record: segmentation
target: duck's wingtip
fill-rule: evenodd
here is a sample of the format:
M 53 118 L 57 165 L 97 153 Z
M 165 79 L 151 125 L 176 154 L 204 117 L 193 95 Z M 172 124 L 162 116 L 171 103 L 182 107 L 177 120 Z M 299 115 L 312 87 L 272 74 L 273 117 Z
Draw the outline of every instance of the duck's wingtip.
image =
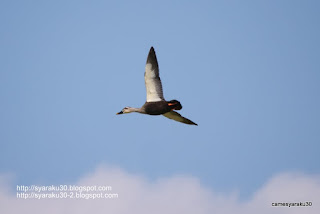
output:
M 152 68 L 158 68 L 158 64 L 155 51 L 153 47 L 151 47 L 148 55 L 147 62 L 147 63 L 151 63 L 152 64 Z
M 149 52 L 151 53 L 151 52 L 155 53 L 154 47 L 152 45 Z

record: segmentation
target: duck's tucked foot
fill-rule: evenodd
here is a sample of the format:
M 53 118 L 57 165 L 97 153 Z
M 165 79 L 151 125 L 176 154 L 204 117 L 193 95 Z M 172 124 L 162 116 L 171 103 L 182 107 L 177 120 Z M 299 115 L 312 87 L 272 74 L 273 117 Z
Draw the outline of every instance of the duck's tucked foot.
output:
M 174 110 L 181 110 L 182 108 L 182 106 L 180 102 L 176 100 L 170 100 L 172 101 L 168 101 L 168 107 L 169 105 L 171 109 Z

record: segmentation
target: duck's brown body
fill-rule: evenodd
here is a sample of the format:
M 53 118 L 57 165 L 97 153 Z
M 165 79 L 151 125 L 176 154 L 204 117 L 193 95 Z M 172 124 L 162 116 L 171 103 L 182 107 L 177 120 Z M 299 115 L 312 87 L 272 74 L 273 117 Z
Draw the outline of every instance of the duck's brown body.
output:
M 168 112 L 174 109 L 179 105 L 180 105 L 182 109 L 182 107 L 180 103 L 172 103 L 165 101 L 159 101 L 155 102 L 146 102 L 141 108 L 144 110 L 145 114 L 156 115 L 160 115 Z
M 148 102 L 145 103 L 142 107 L 142 108 L 146 114 L 153 115 L 160 115 L 171 111 L 175 109 L 179 111 L 182 107 L 179 101 L 175 100 L 173 100 L 168 102 L 166 101 Z
M 144 110 L 146 114 L 153 115 L 160 115 L 165 113 L 171 111 L 171 106 L 168 105 L 166 101 L 160 101 L 156 102 L 146 102 L 142 107 Z

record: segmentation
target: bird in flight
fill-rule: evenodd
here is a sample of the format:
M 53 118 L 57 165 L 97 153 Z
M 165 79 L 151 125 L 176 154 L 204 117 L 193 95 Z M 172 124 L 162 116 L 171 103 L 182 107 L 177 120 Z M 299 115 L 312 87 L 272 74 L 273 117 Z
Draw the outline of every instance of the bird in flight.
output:
M 182 116 L 174 110 L 181 110 L 182 106 L 179 101 L 175 100 L 167 101 L 164 99 L 161 81 L 159 75 L 159 68 L 154 48 L 151 46 L 148 56 L 145 68 L 145 72 L 144 76 L 145 78 L 145 83 L 147 95 L 147 99 L 144 105 L 140 108 L 126 107 L 121 110 L 117 115 L 127 113 L 136 112 L 144 114 L 153 115 L 162 115 L 170 119 L 183 123 L 191 125 L 198 125 L 190 120 Z

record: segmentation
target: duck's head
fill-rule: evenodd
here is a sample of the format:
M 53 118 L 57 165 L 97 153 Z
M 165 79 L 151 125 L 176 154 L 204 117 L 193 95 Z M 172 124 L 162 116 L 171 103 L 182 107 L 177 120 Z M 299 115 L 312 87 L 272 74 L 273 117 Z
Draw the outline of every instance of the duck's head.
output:
M 181 110 L 182 108 L 182 106 L 180 102 L 176 100 L 172 100 L 167 102 L 168 104 L 168 106 L 170 106 L 172 110 Z
M 127 107 L 123 108 L 119 113 L 118 111 L 117 115 L 127 113 L 136 112 L 136 109 L 131 107 Z

